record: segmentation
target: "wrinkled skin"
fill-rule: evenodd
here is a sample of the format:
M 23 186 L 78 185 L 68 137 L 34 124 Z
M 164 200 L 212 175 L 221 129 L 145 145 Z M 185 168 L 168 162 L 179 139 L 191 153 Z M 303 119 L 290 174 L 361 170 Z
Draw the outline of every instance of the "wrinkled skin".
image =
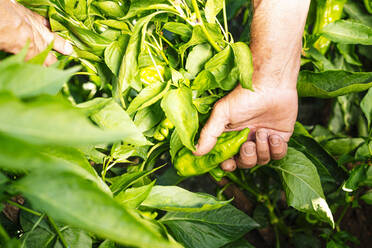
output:
M 250 168 L 258 164 L 266 164 L 272 159 L 276 160 L 285 157 L 287 150 L 287 143 L 292 135 L 297 115 L 298 103 L 296 84 L 299 71 L 302 42 L 302 37 L 310 0 L 295 1 L 291 0 L 283 0 L 280 5 L 274 0 L 254 0 L 254 6 L 255 10 L 251 28 L 252 36 L 251 47 L 254 68 L 253 79 L 253 92 L 239 86 L 226 96 L 217 102 L 208 121 L 202 129 L 195 154 L 199 156 L 208 153 L 214 146 L 218 136 L 225 132 L 242 129 L 246 127 L 252 129 L 248 139 L 242 146 L 239 153 L 234 157 L 223 162 L 221 166 L 225 171 L 234 171 L 237 167 L 244 168 Z
M 27 60 L 33 57 L 45 49 L 50 43 L 54 41 L 54 45 L 53 46 L 54 50 L 66 55 L 72 54 L 73 50 L 72 45 L 59 36 L 51 32 L 48 27 L 48 23 L 46 19 L 14 1 L 8 0 L 0 0 L 0 50 L 15 54 L 22 50 L 22 48 L 30 41 L 28 53 L 25 60 Z M 44 64 L 47 66 L 56 62 L 57 60 L 54 54 L 50 52 Z

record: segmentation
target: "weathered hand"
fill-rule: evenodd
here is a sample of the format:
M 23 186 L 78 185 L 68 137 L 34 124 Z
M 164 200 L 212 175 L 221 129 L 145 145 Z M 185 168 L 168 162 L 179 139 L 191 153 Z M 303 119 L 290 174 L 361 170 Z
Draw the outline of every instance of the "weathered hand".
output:
M 255 87 L 253 92 L 239 86 L 228 95 L 217 102 L 209 119 L 202 130 L 195 155 L 202 155 L 207 153 L 212 149 L 216 142 L 217 137 L 223 132 L 243 129 L 249 127 L 251 131 L 247 142 L 242 145 L 239 155 L 224 162 L 221 166 L 224 170 L 229 171 L 235 170 L 237 165 L 241 168 L 249 168 L 259 164 L 266 164 L 272 159 L 280 159 L 285 156 L 287 149 L 287 143 L 292 134 L 297 115 L 298 101 L 296 87 L 282 88 L 272 88 L 267 86 Z M 264 83 L 261 85 L 270 85 Z
M 61 37 L 51 32 L 48 27 L 48 23 L 46 19 L 12 0 L 0 0 L 0 50 L 16 54 L 25 46 L 28 41 L 30 42 L 28 53 L 26 57 L 27 60 L 44 50 L 50 43 L 54 41 L 54 50 L 66 55 L 71 54 L 73 50 L 71 45 Z M 56 56 L 52 53 L 50 53 L 47 58 L 44 64 L 49 65 L 57 61 Z

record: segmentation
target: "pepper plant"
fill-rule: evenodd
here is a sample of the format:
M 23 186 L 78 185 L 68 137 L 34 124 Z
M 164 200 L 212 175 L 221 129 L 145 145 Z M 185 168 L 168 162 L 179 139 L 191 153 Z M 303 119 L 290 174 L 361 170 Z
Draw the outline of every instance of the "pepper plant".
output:
M 222 134 L 212 152 L 198 158 L 192 154 L 200 130 L 210 114 L 213 104 L 239 84 L 251 91 L 253 67 L 249 46 L 249 25 L 253 14 L 251 1 L 190 0 L 20 0 L 23 5 L 49 18 L 51 29 L 75 45 L 72 57 L 60 56 L 57 64 L 49 68 L 41 66 L 51 47 L 27 63 L 23 61 L 27 49 L 15 56 L 5 56 L 0 63 L 0 199 L 4 210 L 0 220 L 0 244 L 8 247 L 252 247 L 250 235 L 258 233 L 265 245 L 279 247 L 289 243 L 298 248 L 303 240 L 319 248 L 322 242 L 332 247 L 358 241 L 342 229 L 341 222 L 347 211 L 358 206 L 360 199 L 371 204 L 371 169 L 372 143 L 371 139 L 372 101 L 372 81 L 370 46 L 372 42 L 372 25 L 369 2 L 338 0 L 313 0 L 304 35 L 302 65 L 297 88 L 303 102 L 309 97 L 328 100 L 332 105 L 329 121 L 320 125 L 304 125 L 297 121 L 286 158 L 266 165 L 225 174 L 218 164 L 233 156 L 248 137 L 249 129 Z M 193 192 L 184 188 L 194 179 L 208 180 L 209 173 L 220 187 L 215 195 Z M 13 219 L 10 205 L 21 210 Z M 250 207 L 238 209 L 242 198 Z M 231 187 L 241 194 L 231 199 Z M 272 230 L 274 242 L 265 234 L 265 230 Z

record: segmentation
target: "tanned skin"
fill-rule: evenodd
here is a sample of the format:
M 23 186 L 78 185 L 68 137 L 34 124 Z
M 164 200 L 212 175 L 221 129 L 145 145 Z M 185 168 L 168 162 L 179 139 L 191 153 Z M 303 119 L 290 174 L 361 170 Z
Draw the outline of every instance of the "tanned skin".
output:
M 21 51 L 24 46 L 29 42 L 28 53 L 26 57 L 27 60 L 33 57 L 45 49 L 50 43 L 54 41 L 54 50 L 66 55 L 72 54 L 73 50 L 72 45 L 59 36 L 53 33 L 49 29 L 47 20 L 18 3 L 14 0 L 0 0 L 0 50 L 15 54 Z M 57 61 L 57 60 L 53 53 L 50 53 L 47 58 L 44 64 L 49 65 Z

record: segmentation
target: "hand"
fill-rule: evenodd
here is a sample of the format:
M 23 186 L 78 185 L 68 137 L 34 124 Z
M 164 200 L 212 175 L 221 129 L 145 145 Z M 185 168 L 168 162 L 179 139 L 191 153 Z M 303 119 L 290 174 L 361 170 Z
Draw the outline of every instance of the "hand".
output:
M 14 1 L 6 0 L 0 0 L 0 50 L 16 54 L 26 45 L 29 40 L 30 44 L 26 58 L 27 60 L 33 57 L 45 49 L 50 43 L 54 41 L 53 49 L 63 54 L 68 55 L 73 52 L 73 48 L 69 43 L 59 36 L 51 32 L 48 27 L 48 23 L 46 19 Z M 48 66 L 58 61 L 53 53 L 49 53 L 44 64 Z
M 256 86 L 252 92 L 239 86 L 228 95 L 217 102 L 208 121 L 202 130 L 195 155 L 203 155 L 209 152 L 214 146 L 218 137 L 222 132 L 240 130 L 249 127 L 251 131 L 247 142 L 243 144 L 240 150 L 240 154 L 222 163 L 221 168 L 227 171 L 231 171 L 235 170 L 237 166 L 241 168 L 250 168 L 258 164 L 266 164 L 272 159 L 277 160 L 285 156 L 287 151 L 287 143 L 292 135 L 297 115 L 298 104 L 297 91 L 295 87 L 280 88 L 265 86 L 271 83 L 257 83 L 263 87 Z

